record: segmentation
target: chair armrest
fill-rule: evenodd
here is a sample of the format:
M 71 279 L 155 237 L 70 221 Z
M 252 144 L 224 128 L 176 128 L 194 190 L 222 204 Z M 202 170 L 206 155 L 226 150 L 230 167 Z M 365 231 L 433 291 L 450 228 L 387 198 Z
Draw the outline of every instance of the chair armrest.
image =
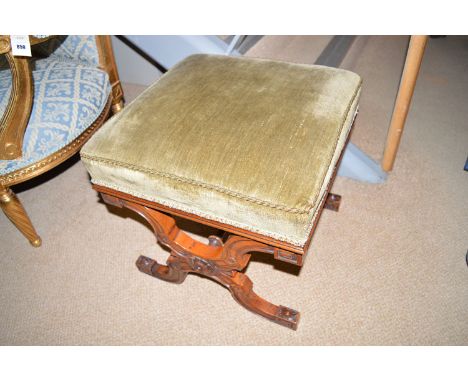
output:
M 123 93 L 113 52 L 111 38 L 109 35 L 97 35 L 96 38 L 96 43 L 99 55 L 100 63 L 100 67 L 108 73 L 109 78 L 112 88 L 112 109 L 114 113 L 115 113 L 121 110 L 123 106 Z
M 7 107 L 3 115 L 0 120 L 0 159 L 7 160 L 15 159 L 22 156 L 22 145 L 25 131 L 28 123 L 32 108 L 34 91 L 33 90 L 33 82 L 30 64 L 30 58 L 26 57 L 12 56 L 11 49 L 10 40 L 9 36 L 0 36 L 0 54 L 5 54 L 12 74 L 12 89 Z

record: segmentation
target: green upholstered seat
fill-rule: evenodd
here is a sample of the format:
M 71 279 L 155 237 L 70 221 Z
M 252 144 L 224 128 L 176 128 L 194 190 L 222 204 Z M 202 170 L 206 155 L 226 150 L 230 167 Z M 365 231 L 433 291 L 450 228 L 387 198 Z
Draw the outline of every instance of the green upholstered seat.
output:
M 306 243 L 322 198 L 326 197 L 326 190 L 336 164 L 346 142 L 357 108 L 361 84 L 361 78 L 352 72 L 327 67 L 295 64 L 266 60 L 207 55 L 194 55 L 179 63 L 123 110 L 108 121 L 81 150 L 81 157 L 91 175 L 93 183 L 111 188 L 174 208 L 300 246 Z

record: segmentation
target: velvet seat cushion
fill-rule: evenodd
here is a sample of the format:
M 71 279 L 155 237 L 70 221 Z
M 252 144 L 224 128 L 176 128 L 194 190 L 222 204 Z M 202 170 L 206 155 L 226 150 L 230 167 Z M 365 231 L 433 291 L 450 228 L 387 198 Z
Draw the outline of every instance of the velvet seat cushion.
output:
M 22 157 L 12 160 L 0 160 L 0 176 L 19 170 L 35 163 L 55 153 L 70 143 L 94 123 L 105 107 L 111 91 L 111 86 L 106 72 L 100 69 L 77 62 L 56 60 L 56 58 L 47 58 L 34 61 L 32 74 L 34 83 L 34 102 L 23 140 Z M 0 70 L 0 118 L 6 109 L 12 86 L 12 79 L 10 69 Z
M 262 234 L 301 247 L 306 243 L 322 199 L 351 127 L 357 108 L 361 84 L 361 78 L 352 72 L 326 67 L 284 63 L 266 60 L 207 55 L 194 55 L 180 62 L 121 112 L 108 121 L 81 150 L 81 157 L 91 175 L 93 183 L 114 189 L 203 217 Z

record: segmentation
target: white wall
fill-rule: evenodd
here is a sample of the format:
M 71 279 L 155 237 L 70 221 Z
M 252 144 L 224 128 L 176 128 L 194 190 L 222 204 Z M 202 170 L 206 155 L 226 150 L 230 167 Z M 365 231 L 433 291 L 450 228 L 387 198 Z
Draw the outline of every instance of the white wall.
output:
M 115 58 L 119 73 L 120 79 L 123 82 L 144 85 L 149 85 L 161 76 L 161 72 L 122 42 L 112 35 L 112 41 Z
M 168 69 L 187 56 L 198 53 L 223 54 L 227 52 L 228 46 L 223 40 L 216 36 L 167 35 L 126 35 L 125 37 L 164 67 Z M 120 77 L 122 82 L 128 82 L 137 84 L 148 85 L 154 82 L 161 74 L 158 70 L 126 45 L 112 35 L 113 46 Z M 231 55 L 238 55 L 238 51 L 232 51 Z
M 125 37 L 144 51 L 163 66 L 168 69 L 183 59 L 190 55 L 199 53 L 218 54 L 225 54 L 227 50 L 228 46 L 223 40 L 216 36 L 192 35 L 126 35 Z

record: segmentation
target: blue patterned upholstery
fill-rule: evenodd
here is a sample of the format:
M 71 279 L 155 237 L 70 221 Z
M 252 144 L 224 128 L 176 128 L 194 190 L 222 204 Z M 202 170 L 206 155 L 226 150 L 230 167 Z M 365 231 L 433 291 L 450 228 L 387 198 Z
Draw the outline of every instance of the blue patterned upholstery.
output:
M 96 43 L 95 36 L 91 35 L 75 35 L 66 37 L 66 39 L 58 45 L 59 41 L 57 40 L 52 40 L 52 44 L 55 49 L 49 56 L 59 60 L 63 59 L 68 60 L 76 60 L 80 61 L 84 64 L 96 67 L 99 65 L 99 57 Z
M 12 88 L 12 78 L 11 71 L 7 68 L 0 71 L 0 120 L 3 115 L 7 107 Z
M 24 136 L 22 157 L 16 160 L 0 160 L 0 175 L 4 175 L 34 163 L 52 154 L 68 144 L 76 138 L 94 122 L 104 109 L 111 90 L 107 73 L 95 67 L 89 55 L 92 49 L 82 44 L 75 44 L 75 39 L 70 39 L 70 46 L 66 45 L 61 51 L 56 50 L 49 58 L 36 60 L 33 71 L 34 87 L 34 102 L 28 125 Z M 0 70 L 0 117 L 8 101 L 8 96 L 11 90 L 11 75 L 9 70 Z M 73 52 L 90 59 L 89 65 L 84 64 L 86 60 L 75 62 L 69 60 L 59 60 L 57 54 L 71 55 Z

